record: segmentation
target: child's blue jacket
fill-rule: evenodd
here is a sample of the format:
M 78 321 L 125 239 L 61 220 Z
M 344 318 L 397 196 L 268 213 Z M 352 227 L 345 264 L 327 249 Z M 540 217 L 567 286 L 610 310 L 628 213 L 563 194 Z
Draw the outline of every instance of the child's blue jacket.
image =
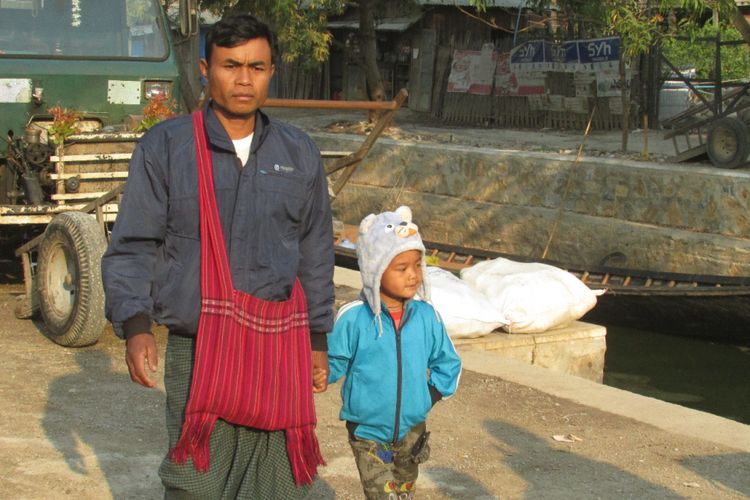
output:
M 328 338 L 328 351 L 330 370 L 329 383 L 334 383 L 346 374 L 341 390 L 343 404 L 339 419 L 358 424 L 354 432 L 357 437 L 383 443 L 395 442 L 403 438 L 412 426 L 424 421 L 433 404 L 433 399 L 448 398 L 456 391 L 461 371 L 461 362 L 438 314 L 429 303 L 418 300 L 407 301 L 398 333 L 394 327 L 394 322 L 384 306 L 381 312 L 382 332 L 369 306 L 360 299 L 343 306 L 339 312 L 333 331 Z

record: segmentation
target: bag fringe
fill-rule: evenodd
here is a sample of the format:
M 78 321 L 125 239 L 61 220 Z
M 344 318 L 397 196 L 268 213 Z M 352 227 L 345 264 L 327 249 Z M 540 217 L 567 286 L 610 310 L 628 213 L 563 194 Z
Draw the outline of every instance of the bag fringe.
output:
M 287 453 L 290 460 L 290 464 L 296 485 L 311 484 L 314 478 L 317 474 L 317 465 L 325 465 L 315 433 L 315 425 L 308 425 L 303 427 L 290 428 L 285 430 L 286 435 Z
M 170 453 L 170 457 L 174 463 L 183 464 L 192 456 L 194 466 L 197 471 L 202 472 L 208 472 L 210 465 L 210 435 L 217 419 L 216 415 L 204 414 L 193 414 L 185 417 L 180 437 L 178 441 Z

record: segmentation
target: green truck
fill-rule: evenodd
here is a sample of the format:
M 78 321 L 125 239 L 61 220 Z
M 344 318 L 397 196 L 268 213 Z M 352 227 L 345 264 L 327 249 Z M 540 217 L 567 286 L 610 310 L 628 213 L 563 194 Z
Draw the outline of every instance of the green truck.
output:
M 26 293 L 17 302 L 16 316 L 29 317 L 40 312 L 46 335 L 64 346 L 81 346 L 95 343 L 105 326 L 99 261 L 105 248 L 107 229 L 116 216 L 118 198 L 126 177 L 129 157 L 140 134 L 137 130 L 146 105 L 156 99 L 180 102 L 180 73 L 172 30 L 182 43 L 197 36 L 196 0 L 181 0 L 172 14 L 173 31 L 159 0 L 0 0 L 0 138 L 0 150 L 5 152 L 0 158 L 0 240 L 5 245 L 26 241 L 16 252 L 23 264 Z M 76 133 L 55 143 L 55 110 L 77 113 Z

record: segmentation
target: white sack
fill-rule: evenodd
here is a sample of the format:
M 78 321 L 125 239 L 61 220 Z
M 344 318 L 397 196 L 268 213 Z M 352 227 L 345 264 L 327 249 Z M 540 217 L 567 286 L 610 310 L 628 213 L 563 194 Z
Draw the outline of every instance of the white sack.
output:
M 603 290 L 593 291 L 572 274 L 553 266 L 540 263 L 521 263 L 502 258 L 484 261 L 461 271 L 461 276 L 464 281 L 485 295 L 502 316 L 509 324 L 504 328 L 513 333 L 540 333 L 552 328 L 564 326 L 580 318 L 596 305 L 596 296 L 603 294 Z
M 451 338 L 469 338 L 483 336 L 500 327 L 505 323 L 497 310 L 493 307 L 485 296 L 471 287 L 452 273 L 437 267 L 428 266 L 426 278 L 429 282 L 431 293 L 431 303 L 440 314 Z

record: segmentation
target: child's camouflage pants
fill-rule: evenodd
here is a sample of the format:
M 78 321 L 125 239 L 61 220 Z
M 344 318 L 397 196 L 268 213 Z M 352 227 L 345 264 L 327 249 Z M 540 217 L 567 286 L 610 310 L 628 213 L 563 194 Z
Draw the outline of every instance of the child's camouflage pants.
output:
M 353 435 L 353 425 L 346 426 L 350 429 L 349 440 L 359 472 L 365 495 L 368 500 L 410 500 L 414 498 L 418 473 L 418 463 L 426 461 L 429 455 L 429 446 L 426 441 L 425 426 L 424 422 L 413 427 L 404 438 L 394 445 L 378 443 L 373 441 L 358 438 Z

